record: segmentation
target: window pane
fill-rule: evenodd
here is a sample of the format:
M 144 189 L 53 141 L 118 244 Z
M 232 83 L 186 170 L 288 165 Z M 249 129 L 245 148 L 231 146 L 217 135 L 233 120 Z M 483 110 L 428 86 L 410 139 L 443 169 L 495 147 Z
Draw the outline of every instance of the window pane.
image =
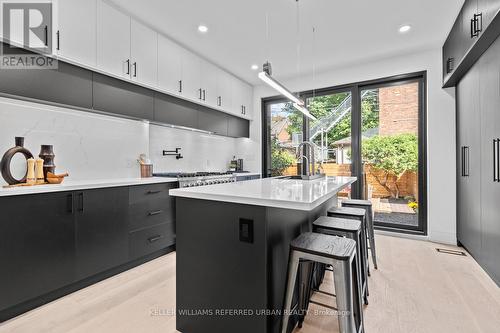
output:
M 375 213 L 375 223 L 382 224 L 417 227 L 418 223 L 418 152 L 419 86 L 417 82 L 408 84 L 384 87 L 361 91 L 362 111 L 362 158 L 364 165 L 365 182 L 364 196 L 372 201 Z
M 296 161 L 296 148 L 302 141 L 303 117 L 301 113 L 295 109 L 291 103 L 278 103 L 270 105 L 271 123 L 270 135 L 271 145 L 271 176 L 288 175 L 293 175 L 297 174 Z

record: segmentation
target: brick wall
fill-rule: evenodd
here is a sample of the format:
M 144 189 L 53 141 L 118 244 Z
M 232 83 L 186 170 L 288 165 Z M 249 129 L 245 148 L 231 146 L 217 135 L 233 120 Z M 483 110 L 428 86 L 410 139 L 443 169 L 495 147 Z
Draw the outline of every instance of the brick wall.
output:
M 382 180 L 384 175 L 382 171 L 373 169 L 367 165 L 365 167 L 366 179 L 367 183 L 372 187 L 372 198 L 386 198 L 391 197 L 391 192 L 389 191 L 376 180 L 376 176 Z M 411 196 L 418 199 L 418 183 L 417 174 L 414 172 L 406 172 L 397 182 L 400 192 L 400 197 L 402 198 L 407 196 Z M 350 164 L 323 163 L 323 169 L 326 175 L 335 176 L 350 176 L 351 174 Z M 297 165 L 293 165 L 284 171 L 283 175 L 297 175 Z M 396 177 L 392 176 L 388 178 L 387 186 L 391 189 L 395 191 Z
M 388 87 L 379 89 L 379 107 L 380 111 L 379 118 L 380 122 L 379 133 L 382 136 L 386 136 L 407 133 L 418 134 L 418 83 L 409 83 L 411 84 L 401 85 L 393 87 Z

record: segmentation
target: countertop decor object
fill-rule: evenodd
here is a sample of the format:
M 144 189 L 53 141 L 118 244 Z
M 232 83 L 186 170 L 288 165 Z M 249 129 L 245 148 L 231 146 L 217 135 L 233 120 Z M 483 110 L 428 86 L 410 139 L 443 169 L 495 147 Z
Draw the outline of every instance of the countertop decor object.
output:
M 12 174 L 10 166 L 13 156 L 19 153 L 23 155 L 26 159 L 33 158 L 32 153 L 24 147 L 24 137 L 15 137 L 15 146 L 6 151 L 1 160 L 0 165 L 2 176 L 6 182 L 10 185 L 12 185 L 26 182 L 27 170 L 25 175 L 20 179 L 15 179 Z
M 34 185 L 36 183 L 35 168 L 35 159 L 33 158 L 29 158 L 27 161 L 27 170 L 26 183 L 30 185 Z
M 46 181 L 47 177 L 47 173 L 49 172 L 54 173 L 55 171 L 56 165 L 55 167 L 54 161 L 55 155 L 53 149 L 53 145 L 41 145 L 41 150 L 39 156 L 40 158 L 44 160 L 43 168 L 44 178 Z
M 47 172 L 47 182 L 50 184 L 60 184 L 63 182 L 64 178 L 69 176 L 69 174 L 68 173 L 60 174 L 57 175 L 50 172 Z
M 44 161 L 43 159 L 37 158 L 35 161 L 35 168 L 36 182 L 37 184 L 41 184 L 45 183 L 45 179 L 43 171 L 43 167 Z

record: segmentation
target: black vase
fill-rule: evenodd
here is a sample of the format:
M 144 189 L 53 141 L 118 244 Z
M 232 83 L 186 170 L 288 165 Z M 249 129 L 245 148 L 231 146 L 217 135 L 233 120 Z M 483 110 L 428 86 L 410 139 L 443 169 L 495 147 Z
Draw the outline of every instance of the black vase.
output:
M 33 158 L 33 156 L 30 151 L 24 148 L 24 137 L 15 137 L 15 147 L 11 148 L 5 152 L 0 163 L 0 167 L 2 175 L 5 181 L 10 185 L 12 185 L 26 182 L 27 171 L 22 179 L 16 179 L 12 176 L 10 167 L 12 158 L 14 155 L 19 153 L 24 155 L 26 159 Z
M 41 150 L 39 156 L 40 158 L 44 160 L 43 168 L 44 176 L 45 181 L 47 178 L 47 172 L 55 173 L 55 169 L 56 167 L 54 163 L 55 153 L 54 155 L 53 146 L 51 145 L 41 145 Z

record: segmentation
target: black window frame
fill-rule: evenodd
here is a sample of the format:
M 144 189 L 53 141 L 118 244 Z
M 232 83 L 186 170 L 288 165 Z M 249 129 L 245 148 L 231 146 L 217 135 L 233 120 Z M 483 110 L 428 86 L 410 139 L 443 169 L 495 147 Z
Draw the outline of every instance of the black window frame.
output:
M 358 181 L 353 185 L 351 194 L 353 198 L 360 198 L 363 191 L 363 169 L 360 152 L 361 148 L 361 98 L 360 91 L 368 89 L 392 86 L 415 82 L 419 82 L 419 123 L 418 129 L 419 147 L 418 185 L 419 199 L 418 226 L 400 226 L 396 227 L 392 224 L 376 223 L 376 229 L 418 235 L 427 235 L 428 231 L 427 200 L 427 78 L 427 71 L 415 72 L 376 79 L 305 91 L 297 94 L 303 99 L 318 96 L 343 92 L 350 92 L 352 97 L 351 123 L 352 149 L 354 158 L 351 165 L 352 176 L 358 177 Z M 262 174 L 264 178 L 269 176 L 270 141 L 268 140 L 270 132 L 270 122 L 268 122 L 268 109 L 271 104 L 289 101 L 282 96 L 274 96 L 261 99 L 262 129 Z M 303 140 L 309 140 L 309 119 L 303 116 Z

